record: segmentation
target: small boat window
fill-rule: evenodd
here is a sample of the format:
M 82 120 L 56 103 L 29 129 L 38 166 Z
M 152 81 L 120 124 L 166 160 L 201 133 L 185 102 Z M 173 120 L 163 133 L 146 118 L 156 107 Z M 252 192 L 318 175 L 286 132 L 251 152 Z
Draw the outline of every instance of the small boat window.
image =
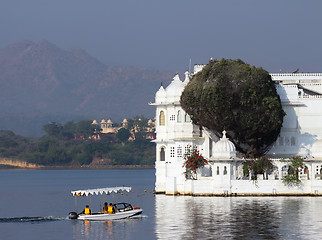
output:
M 116 211 L 122 212 L 126 211 L 133 210 L 133 206 L 132 208 L 131 204 L 127 203 L 116 203 L 118 204 L 114 204 L 114 209 L 115 207 Z

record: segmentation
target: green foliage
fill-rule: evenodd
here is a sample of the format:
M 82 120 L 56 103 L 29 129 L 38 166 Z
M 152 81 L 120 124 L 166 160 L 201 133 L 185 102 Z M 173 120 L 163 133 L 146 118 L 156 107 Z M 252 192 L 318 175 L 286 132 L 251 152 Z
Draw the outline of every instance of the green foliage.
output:
M 184 156 L 184 162 L 183 166 L 185 169 L 185 177 L 187 178 L 196 179 L 196 176 L 197 170 L 207 164 L 208 164 L 207 160 L 201 155 L 197 149 L 194 149 L 190 147 L 187 151 Z
M 128 140 L 131 135 L 130 131 L 129 130 L 124 128 L 120 128 L 116 134 L 117 139 L 119 139 L 122 143 L 123 141 L 123 143 L 128 141 Z
M 256 159 L 246 160 L 243 165 L 243 172 L 244 176 L 245 176 L 249 175 L 250 171 L 252 174 L 252 178 L 253 180 L 257 180 L 257 175 L 259 174 L 263 174 L 272 170 L 274 166 L 271 160 L 265 156 L 263 156 Z
M 290 157 L 289 161 L 282 160 L 283 162 L 287 162 L 288 164 L 288 170 L 287 175 L 283 176 L 282 180 L 285 185 L 290 186 L 299 186 L 301 182 L 301 181 L 299 178 L 299 173 L 300 169 L 306 169 L 306 167 L 304 163 L 304 159 L 301 157 L 299 156 L 295 156 L 291 158 Z
M 261 68 L 257 68 L 249 65 L 240 60 L 231 60 L 223 59 L 220 61 L 216 60 L 212 60 L 205 66 L 201 72 L 197 73 L 186 87 L 181 96 L 181 104 L 184 110 L 191 116 L 194 123 L 208 128 L 214 132 L 218 137 L 221 137 L 222 131 L 226 130 L 230 139 L 233 141 L 238 151 L 244 153 L 248 156 L 258 157 L 263 155 L 269 149 L 270 145 L 276 141 L 283 123 L 283 118 L 285 114 L 282 108 L 280 99 L 269 73 Z
M 19 136 L 10 131 L 0 131 L 0 157 L 6 157 L 24 160 L 28 162 L 46 165 L 64 165 L 75 164 L 86 165 L 91 163 L 94 158 L 105 159 L 111 164 L 118 165 L 139 165 L 144 164 L 149 165 L 153 165 L 155 161 L 155 145 L 148 140 L 142 137 L 130 142 L 127 141 L 129 134 L 129 130 L 125 129 L 120 129 L 121 132 L 117 139 L 114 135 L 102 134 L 100 140 L 93 140 L 88 138 L 100 131 L 100 127 L 96 125 L 92 125 L 90 120 L 83 120 L 85 121 L 75 122 L 71 121 L 64 124 L 56 123 L 52 122 L 43 126 L 46 135 L 36 140 Z M 123 144 L 119 144 L 118 138 L 124 140 Z
M 91 137 L 96 131 L 98 132 L 102 129 L 97 125 L 93 125 L 91 120 L 81 120 L 83 121 L 79 121 L 76 126 L 76 134 L 83 136 L 85 138 Z
M 43 128 L 44 132 L 49 136 L 54 137 L 60 137 L 62 134 L 62 129 L 63 129 L 62 125 L 54 122 L 51 122 L 51 123 L 44 125 Z
M 130 130 L 135 135 L 135 139 L 142 139 L 146 138 L 147 131 L 149 126 L 148 121 L 148 119 L 142 115 L 137 115 L 132 119 L 128 119 L 128 123 L 126 129 Z
M 62 139 L 69 140 L 74 138 L 74 136 L 83 136 L 81 137 L 86 138 L 90 137 L 95 134 L 101 130 L 100 126 L 96 124 L 92 124 L 92 120 L 83 120 L 76 123 L 72 121 L 67 122 L 63 125 L 59 123 L 52 122 L 43 126 L 43 130 L 44 130 L 47 136 L 59 139 Z
M 22 153 L 26 151 L 31 147 L 33 143 L 33 139 L 16 135 L 11 131 L 6 131 L 0 130 L 0 157 L 6 157 L 17 156 Z

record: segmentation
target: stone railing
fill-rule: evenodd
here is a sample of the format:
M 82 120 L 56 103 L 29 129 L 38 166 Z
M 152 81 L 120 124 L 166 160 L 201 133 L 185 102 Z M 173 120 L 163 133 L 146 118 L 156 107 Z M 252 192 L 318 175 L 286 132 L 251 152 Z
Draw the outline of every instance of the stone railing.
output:
M 303 98 L 322 98 L 322 95 L 302 95 L 304 96 L 300 96 Z
M 322 76 L 322 73 L 271 73 L 269 74 L 273 77 L 284 76 L 307 76 L 305 77 L 310 76 Z

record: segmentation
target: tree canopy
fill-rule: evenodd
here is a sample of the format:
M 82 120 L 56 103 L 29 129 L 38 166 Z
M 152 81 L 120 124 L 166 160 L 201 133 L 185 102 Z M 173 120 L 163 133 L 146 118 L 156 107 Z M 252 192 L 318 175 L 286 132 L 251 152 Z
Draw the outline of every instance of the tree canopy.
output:
M 11 131 L 6 131 L 0 130 L 0 158 L 11 158 L 48 166 L 53 166 L 57 165 L 64 166 L 74 166 L 91 164 L 94 159 L 94 165 L 98 163 L 102 165 L 153 165 L 155 160 L 155 149 L 154 144 L 143 134 L 146 128 L 133 126 L 132 127 L 136 129 L 134 141 L 127 141 L 131 133 L 128 129 L 121 128 L 116 134 L 110 134 L 98 133 L 102 130 L 99 125 L 94 124 L 89 120 L 82 120 L 78 122 L 69 121 L 64 124 L 53 122 L 44 125 L 43 128 L 46 134 L 38 139 L 34 139 L 20 136 Z M 137 121 L 142 122 L 148 122 L 142 115 Z M 135 122 L 136 120 L 129 119 L 129 122 Z M 95 137 L 99 134 L 100 138 Z
M 241 60 L 221 59 L 223 60 L 212 60 L 199 72 L 193 76 L 193 78 L 185 88 L 181 97 L 181 104 L 184 110 L 191 116 L 194 123 L 206 127 L 219 137 L 223 136 L 221 131 L 226 130 L 229 137 L 235 145 L 238 151 L 247 155 L 255 157 L 262 156 L 276 140 L 280 132 L 283 122 L 284 113 L 279 96 L 269 73 L 263 69 L 245 63 Z

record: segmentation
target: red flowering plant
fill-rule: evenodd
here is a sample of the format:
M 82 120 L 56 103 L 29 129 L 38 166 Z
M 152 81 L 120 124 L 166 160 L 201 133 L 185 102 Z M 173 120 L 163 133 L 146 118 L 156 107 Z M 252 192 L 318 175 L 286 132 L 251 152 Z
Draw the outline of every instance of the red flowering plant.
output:
M 271 159 L 267 158 L 266 156 L 262 156 L 262 157 L 255 159 L 246 160 L 243 164 L 243 173 L 245 177 L 251 173 L 252 175 L 252 180 L 257 180 L 257 175 L 259 174 L 263 174 L 263 177 L 265 173 L 272 171 L 272 170 L 274 166 Z
M 191 179 L 195 180 L 197 179 L 196 174 L 197 176 L 197 170 L 202 167 L 209 163 L 208 162 L 200 153 L 197 149 L 193 148 L 192 149 L 190 145 L 190 148 L 188 148 L 184 156 L 184 162 L 183 167 L 185 168 L 185 172 L 184 172 L 186 179 Z
M 287 162 L 288 164 L 288 168 L 287 175 L 283 176 L 282 180 L 285 185 L 292 186 L 299 186 L 301 182 L 301 181 L 299 177 L 299 172 L 304 169 L 304 173 L 308 172 L 307 171 L 307 168 L 304 163 L 304 158 L 300 156 L 294 156 L 287 160 L 282 160 L 283 162 Z

